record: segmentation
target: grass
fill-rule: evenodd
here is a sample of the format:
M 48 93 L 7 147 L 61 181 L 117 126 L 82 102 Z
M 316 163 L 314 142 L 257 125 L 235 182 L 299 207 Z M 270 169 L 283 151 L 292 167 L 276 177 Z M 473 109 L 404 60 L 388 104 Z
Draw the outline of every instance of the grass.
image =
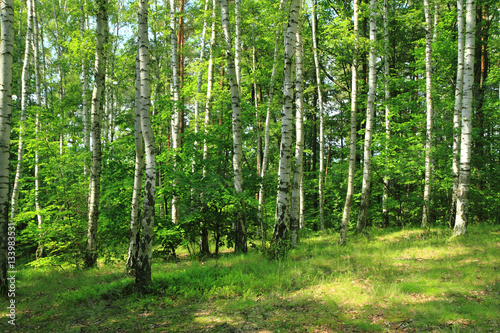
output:
M 25 268 L 16 277 L 16 330 L 7 323 L 7 300 L 1 300 L 0 332 L 208 332 L 394 332 L 398 331 L 417 332 L 500 332 L 500 227 L 469 227 L 469 236 L 455 239 L 445 229 L 433 229 L 429 232 L 415 229 L 395 231 L 371 229 L 370 236 L 350 236 L 348 246 L 338 247 L 336 234 L 303 239 L 300 247 L 289 252 L 286 260 L 270 261 L 255 250 L 246 255 L 225 254 L 217 259 L 197 260 L 183 259 L 177 262 L 166 262 L 156 258 L 153 267 L 154 293 L 140 298 L 133 290 L 133 279 L 123 275 L 123 263 L 90 270 Z

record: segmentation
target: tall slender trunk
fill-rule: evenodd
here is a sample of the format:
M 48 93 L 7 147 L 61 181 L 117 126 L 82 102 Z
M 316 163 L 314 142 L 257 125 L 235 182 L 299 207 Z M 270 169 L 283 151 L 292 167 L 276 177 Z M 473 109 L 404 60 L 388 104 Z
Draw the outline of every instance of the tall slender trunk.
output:
M 266 174 L 268 161 L 270 138 L 271 107 L 274 94 L 274 82 L 276 74 L 278 52 L 279 48 L 279 43 L 280 29 L 277 27 L 275 34 L 275 44 L 274 48 L 272 69 L 271 76 L 269 80 L 269 89 L 264 133 L 264 147 L 260 171 L 259 188 L 259 195 L 258 214 L 263 234 L 263 243 L 266 243 L 266 232 L 265 228 L 266 224 L 264 220 L 265 216 L 265 195 L 264 178 Z M 284 0 L 280 0 L 280 11 Z
M 466 0 L 466 33 L 465 40 L 464 63 L 463 95 L 462 112 L 462 128 L 461 139 L 460 162 L 460 179 L 458 188 L 456 217 L 454 229 L 454 236 L 460 236 L 465 234 L 468 221 L 469 221 L 469 198 L 470 176 L 472 125 L 471 119 L 473 98 L 474 66 L 475 36 L 476 21 L 475 12 L 475 0 Z
M 87 152 L 89 148 L 90 144 L 90 135 L 88 127 L 88 105 L 87 101 L 88 79 L 87 67 L 85 57 L 82 57 L 81 63 L 82 89 L 82 118 L 84 130 L 84 144 L 85 152 Z M 80 22 L 80 35 L 82 46 L 84 45 L 84 35 L 87 28 L 86 21 L 86 16 L 84 8 L 82 3 L 80 0 L 79 5 L 79 9 L 81 13 Z M 88 173 L 88 169 L 86 157 L 84 159 L 84 175 L 86 176 Z
M 427 107 L 426 116 L 427 120 L 426 131 L 425 160 L 425 172 L 423 206 L 423 214 L 421 227 L 424 228 L 429 227 L 430 221 L 429 222 L 431 187 L 432 169 L 431 160 L 432 138 L 433 114 L 432 87 L 432 30 L 431 32 L 432 24 L 432 19 L 430 13 L 429 0 L 424 0 L 424 9 L 426 24 L 426 54 L 425 58 L 426 64 L 426 109 Z
M 291 202 L 290 224 L 291 244 L 292 247 L 296 247 L 299 241 L 300 215 L 301 184 L 303 180 L 303 157 L 304 141 L 303 118 L 303 112 L 304 108 L 303 103 L 303 56 L 302 19 L 301 15 L 299 13 L 299 21 L 296 36 L 296 78 L 295 82 L 296 98 L 296 113 L 295 117 L 296 131 L 296 137 L 294 169 Z
M 107 0 L 97 0 L 97 6 L 96 49 L 94 69 L 95 73 L 95 79 L 92 97 L 91 114 L 92 154 L 92 163 L 90 173 L 89 198 L 88 225 L 87 240 L 85 258 L 85 267 L 92 267 L 96 265 L 97 259 L 97 226 L 99 211 L 100 187 L 101 163 L 101 118 L 104 100 L 105 78 L 105 72 L 107 56 L 106 45 L 108 41 L 109 28 L 108 27 Z
M 180 138 L 181 116 L 180 108 L 179 85 L 178 63 L 177 58 L 177 41 L 176 34 L 175 11 L 175 0 L 170 0 L 170 29 L 171 57 L 172 82 L 173 98 L 173 111 L 171 128 L 172 136 L 172 147 L 175 155 L 178 153 L 181 145 Z M 174 193 L 172 197 L 172 221 L 175 225 L 179 223 L 179 213 L 178 206 L 179 197 L 175 192 L 178 185 L 178 180 L 176 175 L 174 175 L 174 179 L 172 185 Z M 176 157 L 174 156 L 173 160 L 174 166 L 174 172 L 177 172 L 178 165 L 177 167 Z
M 453 121 L 453 149 L 452 172 L 453 179 L 452 198 L 450 213 L 450 226 L 453 228 L 455 224 L 456 210 L 456 205 L 459 183 L 459 160 L 460 138 L 460 122 L 462 107 L 463 92 L 464 58 L 464 21 L 463 0 L 457 0 L 457 22 L 458 36 L 457 73 L 455 95 L 455 103 Z
M 369 24 L 370 28 L 370 46 L 369 57 L 368 92 L 366 122 L 364 143 L 363 164 L 363 169 L 362 192 L 356 229 L 357 232 L 362 231 L 366 225 L 371 187 L 371 148 L 373 133 L 373 126 L 375 110 L 376 84 L 376 55 L 375 51 L 376 33 L 376 0 L 370 0 L 370 20 Z
M 136 272 L 136 287 L 139 293 L 145 293 L 152 282 L 151 275 L 152 249 L 154 234 L 155 202 L 156 188 L 156 162 L 155 141 L 150 118 L 151 95 L 150 88 L 149 61 L 148 10 L 149 7 L 148 0 L 140 0 L 138 14 L 139 27 L 138 31 L 139 49 L 138 47 L 140 66 L 140 106 L 141 126 L 145 147 L 145 167 L 143 216 L 141 227 L 141 236 L 136 264 L 135 266 Z
M 321 88 L 321 84 L 320 69 L 319 60 L 317 52 L 318 46 L 317 48 L 316 25 L 317 25 L 316 18 L 315 5 L 314 0 L 312 0 L 312 30 L 313 48 L 315 68 L 318 99 L 319 109 L 320 129 L 319 140 L 319 173 L 318 178 L 319 200 L 320 222 L 320 229 L 324 230 L 324 197 L 323 189 L 324 167 L 324 117 L 323 102 Z
M 241 108 L 240 89 L 236 78 L 235 61 L 232 52 L 232 41 L 231 37 L 228 11 L 227 0 L 221 0 L 221 18 L 223 31 L 225 39 L 225 52 L 227 64 L 227 69 L 230 85 L 231 96 L 232 114 L 233 153 L 233 163 L 234 185 L 236 193 L 240 202 L 240 206 L 233 226 L 233 230 L 235 239 L 235 251 L 246 253 L 247 249 L 246 217 L 245 208 L 245 202 L 242 196 L 243 192 L 242 157 L 241 117 Z
M 358 8 L 358 0 L 354 0 L 353 10 L 354 12 L 353 16 L 354 28 L 354 44 L 352 66 L 351 103 L 350 137 L 350 147 L 347 192 L 344 208 L 339 239 L 339 244 L 342 245 L 346 244 L 347 231 L 350 221 L 350 215 L 352 207 L 354 187 L 354 179 L 356 156 L 356 149 L 357 133 L 356 129 L 357 97 L 357 91 L 358 87 L 357 83 L 358 49 L 359 31 Z
M 34 33 L 32 45 L 33 49 L 35 80 L 36 102 L 37 108 L 35 118 L 35 138 L 36 142 L 35 155 L 35 187 L 34 191 L 35 201 L 35 207 L 37 214 L 38 227 L 41 231 L 43 221 L 41 213 L 39 196 L 40 186 L 40 175 L 39 177 L 40 169 L 38 143 L 38 134 L 40 130 L 40 114 L 42 106 L 41 100 L 41 96 L 39 60 L 39 50 L 38 43 L 39 39 L 38 20 L 38 15 L 36 7 L 36 0 L 33 3 L 33 19 Z M 43 244 L 39 242 L 36 254 L 37 259 L 43 254 Z
M 284 57 L 284 95 L 283 99 L 282 122 L 278 185 L 277 192 L 277 201 L 275 225 L 273 235 L 273 243 L 277 244 L 280 248 L 286 240 L 290 221 L 289 208 L 289 194 L 291 191 L 291 186 L 290 177 L 292 134 L 293 89 L 294 85 L 293 74 L 293 56 L 296 50 L 296 34 L 299 24 L 299 18 L 301 7 L 301 0 L 291 0 L 288 22 L 288 26 L 286 31 L 284 44 L 285 48 Z
M 142 132 L 141 113 L 141 78 L 139 52 L 140 43 L 138 39 L 137 47 L 136 66 L 135 106 L 135 120 L 134 124 L 135 136 L 135 155 L 134 178 L 134 184 L 132 196 L 131 211 L 130 234 L 128 254 L 126 265 L 129 272 L 131 273 L 134 268 L 137 261 L 138 249 L 138 245 L 140 241 L 140 202 L 142 189 L 144 162 L 144 141 Z
M 15 268 L 8 257 L 9 248 L 8 245 L 9 239 L 8 232 L 16 232 L 15 222 L 9 222 L 9 214 L 8 210 L 9 202 L 9 169 L 10 145 L 12 93 L 12 75 L 13 55 L 14 33 L 14 0 L 5 0 L 0 3 L 0 12 L 1 16 L 0 25 L 0 31 L 2 32 L 0 36 L 0 295 L 7 296 L 8 286 L 8 271 Z
M 235 66 L 236 78 L 238 86 L 240 90 L 240 96 L 241 94 L 241 65 L 240 67 L 241 49 L 240 33 L 241 25 L 241 0 L 235 0 L 235 37 L 234 41 L 235 55 Z
M 205 137 L 208 133 L 208 128 L 210 120 L 210 114 L 212 98 L 213 78 L 213 72 L 214 68 L 213 59 L 213 50 L 215 46 L 216 28 L 215 24 L 216 16 L 216 12 L 217 0 L 212 0 L 212 13 L 211 17 L 212 21 L 211 26 L 211 35 L 210 42 L 209 59 L 207 77 L 207 88 L 205 108 L 204 123 L 204 129 Z M 207 160 L 208 156 L 208 147 L 206 138 L 204 139 L 203 156 L 203 160 Z M 203 173 L 203 177 L 206 177 L 206 170 L 204 165 Z
M 207 25 L 207 16 L 209 1 L 205 0 L 203 25 L 201 47 L 199 61 L 199 67 L 197 87 L 197 93 L 195 103 L 195 135 L 198 135 L 200 128 L 200 117 L 199 113 L 200 105 L 201 94 L 201 90 L 203 75 L 203 67 L 202 65 L 204 57 L 205 41 L 205 37 Z M 204 222 L 202 220 L 200 223 L 200 253 L 204 255 L 209 254 L 208 230 Z M 193 156 L 192 169 L 193 174 L 195 170 L 195 165 L 196 161 L 195 156 Z M 198 150 L 198 143 L 199 142 L 195 141 L 195 150 Z M 194 192 L 192 189 L 192 193 Z
M 385 104 L 385 129 L 386 133 L 385 154 L 385 162 L 387 166 L 389 162 L 389 158 L 388 154 L 389 150 L 389 143 L 391 136 L 390 116 L 389 101 L 390 97 L 389 82 L 390 77 L 389 54 L 389 40 L 388 15 L 387 0 L 383 0 L 383 13 L 384 35 L 384 82 Z M 389 224 L 388 195 L 389 189 L 389 177 L 387 172 L 384 172 L 382 205 L 383 209 L 383 225 L 387 227 Z
M 56 51 L 58 62 L 57 68 L 59 79 L 58 86 L 59 84 L 59 99 L 60 105 L 59 109 L 61 113 L 60 114 L 61 122 L 62 124 L 59 128 L 59 154 L 63 156 L 64 146 L 64 132 L 65 111 L 62 106 L 65 93 L 65 85 L 64 87 L 65 74 L 62 68 L 63 59 L 62 44 L 60 38 L 61 32 L 59 28 L 58 16 L 56 12 L 55 1 L 52 4 L 55 27 Z
M 27 0 L 27 22 L 24 57 L 21 78 L 21 113 L 19 133 L 17 165 L 11 200 L 11 215 L 10 217 L 13 222 L 17 214 L 17 210 L 20 188 L 20 184 L 22 179 L 22 175 L 24 152 L 24 139 L 23 137 L 25 128 L 26 116 L 27 101 L 29 93 L 28 91 L 29 69 L 32 45 L 33 25 L 33 9 L 32 0 Z

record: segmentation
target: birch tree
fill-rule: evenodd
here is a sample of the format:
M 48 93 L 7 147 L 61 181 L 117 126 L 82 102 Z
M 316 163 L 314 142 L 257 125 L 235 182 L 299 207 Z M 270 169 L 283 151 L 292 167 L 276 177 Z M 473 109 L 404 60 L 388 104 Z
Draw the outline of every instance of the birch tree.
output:
M 343 246 L 346 242 L 347 231 L 350 221 L 350 215 L 353 201 L 354 183 L 355 164 L 356 156 L 356 143 L 357 139 L 356 126 L 357 100 L 357 68 L 358 62 L 357 58 L 358 54 L 359 27 L 358 12 L 358 0 L 354 0 L 353 8 L 354 38 L 353 56 L 351 69 L 352 73 L 351 94 L 351 106 L 350 129 L 350 145 L 349 162 L 346 199 L 343 211 L 343 214 L 339 239 L 339 244 Z
M 388 15 L 387 0 L 383 0 L 383 14 L 384 36 L 384 83 L 385 105 L 385 127 L 386 137 L 385 150 L 386 154 L 385 158 L 386 166 L 389 161 L 388 154 L 389 146 L 389 142 L 391 137 L 390 122 L 390 118 L 389 101 L 390 97 L 389 82 L 390 77 L 389 54 L 389 38 L 388 19 Z M 384 226 L 388 226 L 389 222 L 388 201 L 389 181 L 389 177 L 385 171 L 383 183 L 384 181 L 382 201 L 383 218 Z
M 429 0 L 424 0 L 424 9 L 426 24 L 425 23 L 426 35 L 425 59 L 426 65 L 426 134 L 425 157 L 425 167 L 423 215 L 421 227 L 424 228 L 429 226 L 430 201 L 431 189 L 432 168 L 431 161 L 432 136 L 433 116 L 432 85 L 432 30 L 431 32 L 432 24 L 432 18 L 430 12 Z
M 140 105 L 141 127 L 145 148 L 145 168 L 144 191 L 143 217 L 141 227 L 141 235 L 137 259 L 135 267 L 136 271 L 136 287 L 140 294 L 145 292 L 152 282 L 151 277 L 151 271 L 152 249 L 154 233 L 155 204 L 156 186 L 156 157 L 154 133 L 152 129 L 150 116 L 151 96 L 150 86 L 149 63 L 148 12 L 149 7 L 148 0 L 140 0 L 138 14 L 139 27 L 138 32 L 139 47 L 138 47 L 140 66 Z
M 463 96 L 462 109 L 460 156 L 460 171 L 455 222 L 454 231 L 454 236 L 463 236 L 466 232 L 466 227 L 469 220 L 469 194 L 470 180 L 471 158 L 472 123 L 471 119 L 473 98 L 474 68 L 475 35 L 476 23 L 475 10 L 476 5 L 475 0 L 466 0 L 466 21 L 464 60 Z
M 0 3 L 0 31 L 2 32 L 0 36 L 0 295 L 7 295 L 8 287 L 7 273 L 9 269 L 8 248 L 8 232 L 15 232 L 16 228 L 13 222 L 9 223 L 9 214 L 8 210 L 9 200 L 9 167 L 10 145 L 11 117 L 11 110 L 12 102 L 11 98 L 12 84 L 13 50 L 14 38 L 14 0 L 5 0 Z
M 87 67 L 85 57 L 82 57 L 81 64 L 82 88 L 82 118 L 84 130 L 84 143 L 85 151 L 88 151 L 88 147 L 90 146 L 90 134 L 88 128 L 88 105 L 87 100 L 88 80 Z M 85 30 L 88 28 L 86 22 L 86 15 L 81 1 L 79 1 L 79 9 L 81 13 L 80 20 L 80 36 L 82 45 L 84 45 L 84 40 Z M 87 162 L 88 161 L 84 160 L 84 175 L 87 175 L 88 171 Z
M 265 127 L 264 132 L 264 144 L 263 153 L 260 171 L 259 188 L 259 195 L 258 214 L 262 229 L 264 226 L 264 217 L 265 197 L 264 178 L 266 174 L 269 156 L 270 134 L 271 110 L 272 101 L 274 96 L 274 82 L 276 73 L 279 44 L 280 29 L 278 27 L 275 32 L 275 41 L 271 76 L 269 80 L 269 89 L 266 113 Z M 281 12 L 283 0 L 281 0 L 279 8 Z M 265 231 L 263 230 L 263 234 L 265 238 Z
M 135 264 L 137 260 L 138 246 L 140 239 L 140 202 L 142 189 L 144 162 L 144 142 L 142 130 L 141 113 L 141 85 L 139 51 L 140 44 L 139 40 L 140 36 L 139 36 L 137 45 L 136 68 L 135 106 L 135 115 L 134 128 L 135 136 L 134 140 L 135 144 L 134 186 L 132 196 L 131 212 L 130 233 L 129 245 L 127 261 L 126 263 L 127 269 L 130 273 L 135 268 Z
M 375 51 L 376 33 L 376 0 L 370 0 L 370 34 L 369 69 L 369 76 L 368 81 L 369 89 L 368 94 L 364 142 L 363 153 L 363 174 L 361 198 L 356 229 L 357 233 L 365 229 L 370 196 L 371 184 L 371 148 L 373 133 L 373 125 L 375 110 L 376 84 L 376 55 Z
M 299 236 L 301 208 L 300 203 L 302 193 L 301 192 L 301 184 L 303 180 L 303 157 L 304 141 L 303 118 L 304 109 L 303 96 L 303 55 L 302 18 L 299 13 L 299 22 L 296 34 L 296 55 L 295 59 L 296 73 L 295 85 L 296 95 L 296 112 L 295 119 L 296 133 L 295 156 L 291 202 L 290 223 L 291 245 L 293 248 L 298 244 Z
M 22 177 L 24 150 L 24 139 L 23 137 L 25 129 L 27 103 L 29 92 L 28 93 L 29 69 L 32 48 L 33 22 L 33 7 L 32 0 L 27 0 L 27 23 L 25 43 L 24 57 L 21 78 L 21 113 L 19 133 L 17 159 L 17 164 L 11 200 L 11 219 L 13 222 L 17 214 L 18 201 Z
M 457 25 L 458 35 L 457 42 L 458 46 L 457 63 L 457 72 L 455 94 L 455 100 L 453 122 L 453 148 L 452 171 L 453 182 L 452 193 L 452 199 L 450 213 L 450 226 L 454 227 L 456 214 L 456 204 L 458 192 L 459 180 L 459 160 L 460 138 L 460 122 L 462 109 L 463 89 L 464 61 L 464 23 L 463 0 L 457 0 Z
M 288 26 L 286 31 L 284 44 L 285 48 L 284 55 L 284 78 L 283 99 L 281 139 L 279 167 L 279 174 L 277 196 L 276 219 L 273 234 L 273 243 L 280 247 L 284 246 L 283 242 L 286 240 L 288 230 L 290 222 L 289 207 L 289 194 L 291 191 L 290 170 L 292 154 L 291 155 L 292 136 L 293 86 L 294 88 L 293 71 L 293 56 L 296 50 L 296 35 L 299 24 L 299 18 L 301 7 L 301 0 L 291 0 L 288 22 Z
M 245 214 L 245 202 L 242 197 L 243 191 L 242 158 L 241 118 L 241 108 L 240 89 L 236 79 L 235 62 L 232 52 L 232 43 L 229 20 L 227 0 L 221 0 L 221 16 L 222 26 L 225 42 L 225 56 L 227 64 L 227 69 L 231 94 L 232 116 L 233 155 L 233 165 L 234 185 L 236 194 L 239 198 L 241 207 L 238 210 L 236 218 L 234 222 L 233 230 L 235 239 L 235 251 L 246 253 L 247 249 L 246 217 Z
M 324 231 L 324 205 L 323 188 L 324 166 L 324 116 L 323 101 L 321 89 L 320 65 L 319 63 L 316 31 L 317 25 L 316 18 L 315 5 L 314 0 L 312 0 L 312 32 L 313 48 L 313 52 L 315 67 L 317 89 L 319 110 L 320 126 L 319 143 L 320 149 L 318 182 L 320 210 L 320 229 Z
M 88 225 L 85 259 L 85 267 L 92 267 L 96 265 L 97 259 L 97 225 L 99 213 L 100 187 L 101 165 L 101 119 L 102 111 L 104 106 L 105 72 L 107 56 L 106 46 L 108 38 L 108 25 L 107 0 L 97 0 L 96 50 L 94 68 L 95 77 L 92 97 L 91 112 L 92 155 L 92 163 L 90 173 L 89 198 Z
M 177 47 L 176 25 L 175 18 L 175 0 L 170 0 L 170 31 L 171 59 L 172 81 L 171 87 L 173 95 L 173 110 L 171 127 L 172 139 L 172 148 L 174 151 L 174 155 L 173 159 L 174 163 L 174 172 L 178 171 L 177 170 L 176 153 L 179 151 L 181 143 L 180 137 L 181 117 L 181 111 L 179 105 L 180 101 L 179 74 L 178 68 Z M 178 185 L 178 180 L 175 175 L 172 185 L 173 189 L 172 204 L 172 222 L 177 225 L 179 221 L 179 215 L 178 206 L 179 196 L 175 192 Z

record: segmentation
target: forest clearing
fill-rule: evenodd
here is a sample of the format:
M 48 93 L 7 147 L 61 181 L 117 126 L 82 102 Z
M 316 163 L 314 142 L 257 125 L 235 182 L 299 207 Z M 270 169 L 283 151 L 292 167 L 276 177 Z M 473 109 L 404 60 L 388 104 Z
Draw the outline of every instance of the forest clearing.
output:
M 124 274 L 124 260 L 109 263 L 99 262 L 98 268 L 83 270 L 70 267 L 24 268 L 18 274 L 18 304 L 15 330 L 5 322 L 6 302 L 2 301 L 1 332 L 280 332 L 500 332 L 500 227 L 472 226 L 470 236 L 463 238 L 451 238 L 451 231 L 443 229 L 370 230 L 370 236 L 357 235 L 348 246 L 340 246 L 331 241 L 339 234 L 306 237 L 298 249 L 292 250 L 282 261 L 270 260 L 253 248 L 247 255 L 224 253 L 219 258 L 182 255 L 188 250 L 180 250 L 181 259 L 173 261 L 155 257 L 152 267 L 153 281 L 150 294 L 141 296 L 134 292 L 134 279 Z

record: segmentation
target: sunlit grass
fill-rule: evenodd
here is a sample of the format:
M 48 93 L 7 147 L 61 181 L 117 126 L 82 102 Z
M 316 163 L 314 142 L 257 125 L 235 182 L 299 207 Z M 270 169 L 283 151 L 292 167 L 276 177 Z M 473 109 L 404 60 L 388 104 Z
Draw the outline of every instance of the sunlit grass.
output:
M 216 332 L 245 331 L 267 332 L 310 331 L 334 332 L 343 330 L 352 331 L 481 331 L 500 331 L 500 229 L 496 227 L 471 227 L 469 236 L 458 239 L 452 238 L 449 230 L 372 230 L 370 235 L 349 236 L 349 244 L 343 248 L 337 245 L 338 234 L 309 237 L 303 240 L 299 248 L 290 251 L 284 260 L 270 262 L 265 255 L 255 250 L 246 255 L 224 254 L 218 258 L 188 259 L 186 249 L 179 251 L 183 259 L 178 262 L 155 259 L 153 267 L 153 294 L 141 297 L 133 292 L 133 278 L 125 276 L 123 262 L 107 265 L 99 264 L 99 268 L 87 270 L 68 268 L 25 268 L 17 277 L 18 284 L 16 330 L 27 332 L 36 331 L 102 332 L 109 331 L 195 332 L 203 330 Z M 2 301 L 0 329 L 14 332 L 7 324 L 6 302 Z

